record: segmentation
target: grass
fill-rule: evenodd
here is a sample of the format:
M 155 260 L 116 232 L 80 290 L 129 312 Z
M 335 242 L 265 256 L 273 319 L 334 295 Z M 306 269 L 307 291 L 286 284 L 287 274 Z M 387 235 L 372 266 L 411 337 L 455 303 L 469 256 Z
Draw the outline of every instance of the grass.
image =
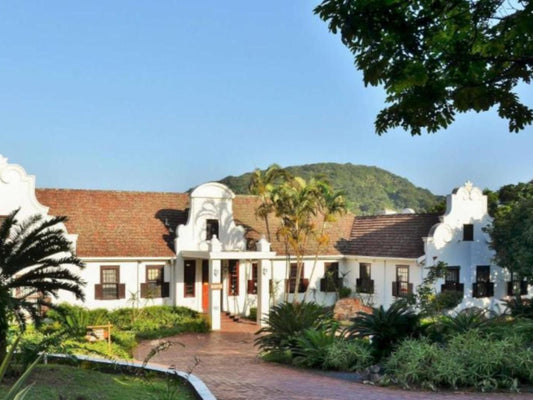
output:
M 89 369 L 56 364 L 39 365 L 28 379 L 27 384 L 34 384 L 26 398 L 44 400 L 121 400 L 125 399 L 132 400 L 194 400 L 195 396 L 185 383 L 172 377 L 167 378 L 157 377 L 144 378 L 121 374 L 111 374 Z M 0 396 L 6 393 L 7 386 L 3 383 L 0 387 Z

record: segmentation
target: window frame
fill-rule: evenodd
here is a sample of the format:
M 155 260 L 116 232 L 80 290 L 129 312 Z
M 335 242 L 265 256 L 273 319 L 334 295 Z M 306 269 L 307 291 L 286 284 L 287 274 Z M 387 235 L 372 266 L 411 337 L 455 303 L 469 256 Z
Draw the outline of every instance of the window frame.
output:
M 463 241 L 467 241 L 469 242 L 474 241 L 474 225 L 472 224 L 463 224 Z
M 228 260 L 228 296 L 239 296 L 240 282 L 240 265 L 239 260 Z
M 396 274 L 397 296 L 402 297 L 408 296 L 411 292 L 410 287 L 410 270 L 409 265 L 396 265 Z M 406 274 L 401 274 L 399 270 L 407 270 L 406 276 L 406 280 L 400 280 L 400 278 Z
M 360 262 L 359 265 L 359 279 L 364 280 L 371 280 L 371 263 L 364 262 Z M 362 273 L 364 269 L 368 269 L 368 273 L 366 277 L 366 271 L 365 274 Z
M 121 282 L 120 279 L 120 266 L 114 265 L 100 265 L 100 284 L 102 288 L 101 291 L 101 300 L 116 300 L 120 299 L 120 290 L 119 286 Z M 104 282 L 104 271 L 115 271 L 116 282 Z M 116 296 L 111 297 L 107 297 L 104 289 L 104 285 L 115 285 Z
M 214 234 L 219 240 L 219 220 L 217 219 L 206 219 L 206 240 L 211 240 Z
M 196 297 L 196 260 L 184 260 L 184 276 L 183 280 L 184 288 L 184 298 L 192 298 Z M 192 281 L 191 279 L 192 276 Z
M 164 265 L 147 265 L 145 268 L 145 284 L 146 282 L 148 292 L 151 294 L 151 297 L 158 298 L 162 298 L 164 289 L 163 289 L 165 281 L 164 278 Z M 160 279 L 149 279 L 150 271 L 154 271 L 152 270 L 156 270 L 160 272 Z

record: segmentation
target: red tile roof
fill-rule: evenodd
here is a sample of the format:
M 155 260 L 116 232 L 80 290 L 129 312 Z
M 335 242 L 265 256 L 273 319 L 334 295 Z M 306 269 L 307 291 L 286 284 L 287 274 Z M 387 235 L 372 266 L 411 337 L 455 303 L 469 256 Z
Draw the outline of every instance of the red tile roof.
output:
M 55 189 L 36 189 L 36 195 L 40 203 L 50 208 L 49 215 L 67 215 L 69 219 L 66 224 L 69 233 L 78 234 L 77 251 L 79 257 L 175 257 L 173 240 L 164 224 L 166 220 L 171 227 L 186 223 L 189 198 L 188 194 L 85 190 Z
M 174 236 L 169 232 L 168 227 L 176 228 L 180 224 L 186 224 L 188 215 L 189 194 L 180 193 L 135 192 L 115 191 L 58 189 L 37 189 L 36 194 L 40 203 L 50 208 L 49 215 L 67 215 L 69 219 L 66 224 L 69 233 L 78 234 L 77 252 L 80 257 L 174 257 Z M 325 231 L 329 236 L 329 243 L 321 249 L 320 254 L 327 255 L 351 254 L 388 257 L 416 258 L 424 253 L 422 237 L 427 236 L 432 225 L 438 222 L 438 216 L 430 214 L 357 217 L 349 213 L 328 224 Z M 233 201 L 233 210 L 236 223 L 246 228 L 249 249 L 254 249 L 256 241 L 267 232 L 265 221 L 254 214 L 260 200 L 254 196 L 237 195 Z M 281 255 L 286 253 L 284 243 L 275 235 L 280 223 L 276 217 L 269 217 L 269 225 L 271 234 L 272 250 Z M 307 246 L 308 254 L 315 254 L 316 242 L 310 241 Z
M 234 219 L 239 225 L 244 226 L 247 230 L 247 237 L 251 246 L 263 235 L 267 236 L 266 224 L 264 220 L 256 216 L 255 212 L 260 202 L 259 198 L 255 196 L 251 196 L 237 195 L 233 202 Z M 345 238 L 349 237 L 354 217 L 350 212 L 337 218 L 335 222 L 327 223 L 324 231 L 329 237 L 329 244 L 320 248 L 319 254 L 324 255 L 337 255 L 342 254 L 342 245 L 345 241 Z M 276 234 L 280 224 L 280 220 L 271 215 L 268 220 L 269 224 L 271 248 L 278 254 L 287 254 L 284 242 Z M 311 240 L 307 246 L 307 254 L 315 254 L 317 246 L 315 241 Z
M 427 237 L 432 226 L 439 222 L 439 216 L 436 214 L 394 214 L 388 215 L 356 217 L 353 222 L 350 239 L 345 246 L 345 254 L 384 257 L 413 258 L 418 258 L 424 254 L 424 247 L 422 238 Z

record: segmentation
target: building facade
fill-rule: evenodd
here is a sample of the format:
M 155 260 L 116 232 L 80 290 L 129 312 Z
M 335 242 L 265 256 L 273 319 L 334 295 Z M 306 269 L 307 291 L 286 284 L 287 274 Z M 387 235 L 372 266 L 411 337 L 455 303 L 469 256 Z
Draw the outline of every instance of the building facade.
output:
M 362 217 L 347 214 L 325 227 L 331 242 L 316 255 L 316 246 L 311 242 L 304 262 L 300 286 L 296 288 L 296 260 L 274 233 L 268 238 L 265 221 L 255 215 L 260 200 L 253 196 L 234 195 L 225 185 L 210 182 L 199 186 L 190 194 L 58 189 L 35 189 L 35 177 L 27 174 L 23 168 L 0 156 L 0 217 L 19 207 L 21 216 L 40 214 L 52 216 L 65 215 L 69 217 L 64 228 L 77 254 L 87 265 L 81 274 L 86 283 L 86 308 L 114 308 L 135 305 L 181 305 L 208 314 L 213 328 L 219 330 L 222 311 L 245 316 L 256 306 L 259 323 L 272 305 L 295 296 L 302 300 L 307 290 L 307 299 L 326 305 L 335 304 L 339 286 L 348 287 L 368 304 L 388 306 L 398 298 L 413 292 L 422 282 L 428 267 L 442 261 L 449 265 L 447 277 L 437 284 L 437 290 L 454 290 L 464 294 L 458 309 L 472 306 L 498 308 L 513 284 L 510 275 L 493 263 L 488 237 L 482 229 L 492 222 L 487 212 L 487 198 L 469 182 L 448 196 L 445 215 L 404 213 Z M 275 232 L 280 223 L 273 217 L 269 221 L 270 232 Z M 75 303 L 75 299 L 67 293 L 62 293 L 59 300 Z M 531 295 L 531 289 L 524 286 L 523 295 Z

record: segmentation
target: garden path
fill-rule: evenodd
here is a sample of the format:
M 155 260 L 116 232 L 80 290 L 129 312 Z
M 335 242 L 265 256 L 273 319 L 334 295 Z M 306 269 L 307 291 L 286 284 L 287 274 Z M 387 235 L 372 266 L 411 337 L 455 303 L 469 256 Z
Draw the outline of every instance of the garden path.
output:
M 262 361 L 257 356 L 257 349 L 253 347 L 254 332 L 258 329 L 257 325 L 249 323 L 235 323 L 223 318 L 222 331 L 205 334 L 186 334 L 164 339 L 182 343 L 185 347 L 176 344 L 155 356 L 150 362 L 186 371 L 194 366 L 196 357 L 201 361 L 194 368 L 192 373 L 201 378 L 219 400 L 260 400 L 264 399 L 273 400 L 400 400 L 404 399 L 417 400 L 428 399 L 443 400 L 533 400 L 533 393 L 512 394 L 508 393 L 495 393 L 489 394 L 457 392 L 411 392 L 395 389 L 376 387 L 350 381 L 348 374 L 303 370 Z M 154 341 L 147 341 L 140 344 L 135 357 L 141 361 L 158 342 Z

